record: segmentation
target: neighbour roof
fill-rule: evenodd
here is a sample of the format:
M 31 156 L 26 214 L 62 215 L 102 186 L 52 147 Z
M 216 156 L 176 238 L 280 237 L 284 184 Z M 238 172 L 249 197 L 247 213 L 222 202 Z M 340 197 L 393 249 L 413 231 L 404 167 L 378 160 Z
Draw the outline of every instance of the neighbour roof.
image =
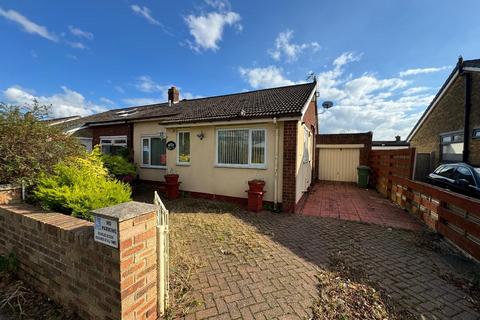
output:
M 162 103 L 111 110 L 79 119 L 79 123 L 83 125 L 125 121 L 133 121 L 147 119 L 160 119 L 165 123 L 181 123 L 260 118 L 275 117 L 300 116 L 303 108 L 308 101 L 313 91 L 316 87 L 316 82 L 301 84 L 225 95 L 194 99 L 184 99 L 174 104 Z
M 407 137 L 407 141 L 410 141 L 418 128 L 419 128 L 430 112 L 434 107 L 443 93 L 447 88 L 452 80 L 457 76 L 460 68 L 467 69 L 466 71 L 480 71 L 480 59 L 468 60 L 462 60 L 461 57 L 455 67 L 450 74 L 436 95 L 419 120 L 415 125 Z M 479 69 L 477 70 L 468 70 L 470 68 Z
M 372 141 L 372 146 L 408 146 L 410 145 L 409 142 L 405 141 L 389 140 L 391 141 L 380 141 L 376 140 L 378 141 Z
M 75 115 L 75 116 L 64 117 L 48 119 L 41 120 L 46 123 L 48 124 L 46 125 L 54 125 L 58 124 L 63 123 L 81 118 L 81 116 L 79 115 Z

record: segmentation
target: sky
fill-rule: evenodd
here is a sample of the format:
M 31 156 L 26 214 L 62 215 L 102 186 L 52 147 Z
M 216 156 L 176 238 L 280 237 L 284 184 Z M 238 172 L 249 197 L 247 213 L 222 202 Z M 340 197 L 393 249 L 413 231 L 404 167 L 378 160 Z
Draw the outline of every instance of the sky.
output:
M 166 101 L 167 88 L 174 85 L 179 88 L 181 98 L 204 97 L 306 82 L 309 74 L 315 74 L 318 80 L 320 133 L 339 133 L 374 131 L 374 139 L 393 140 L 397 134 L 405 138 L 456 64 L 459 54 L 466 59 L 480 58 L 480 26 L 477 13 L 480 9 L 480 2 L 476 0 L 455 1 L 451 0 L 384 0 L 240 1 L 212 0 L 182 1 L 144 0 L 76 1 L 0 0 L 0 101 L 9 104 L 27 104 L 35 98 L 42 104 L 52 104 L 51 116 L 87 115 L 111 109 Z M 322 101 L 333 101 L 334 107 L 324 112 L 321 107 Z

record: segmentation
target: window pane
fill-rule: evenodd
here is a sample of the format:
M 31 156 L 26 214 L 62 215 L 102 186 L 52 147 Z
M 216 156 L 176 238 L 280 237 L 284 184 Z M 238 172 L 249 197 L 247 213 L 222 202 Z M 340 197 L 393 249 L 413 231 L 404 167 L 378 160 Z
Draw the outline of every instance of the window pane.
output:
M 444 145 L 442 148 L 442 159 L 446 161 L 460 161 L 462 160 L 463 150 L 463 143 L 450 143 L 452 144 Z
M 189 163 L 190 161 L 190 133 L 188 132 L 180 132 L 179 135 L 179 149 L 178 147 L 179 156 L 178 161 L 180 162 Z
M 124 155 L 126 152 L 127 148 L 124 146 L 118 146 L 112 145 L 110 148 L 110 154 L 115 155 Z
M 111 146 L 109 145 L 101 145 L 101 150 L 103 154 L 111 154 Z
M 218 164 L 231 164 L 248 165 L 248 150 L 249 130 L 233 130 L 223 131 L 223 130 L 218 132 Z
M 165 166 L 166 164 L 166 144 L 165 139 L 157 138 L 151 138 L 151 159 L 150 164 L 152 165 L 159 166 Z
M 453 175 L 455 171 L 455 167 L 451 166 L 452 165 L 448 165 L 444 167 L 443 167 L 439 174 L 440 175 L 447 178 L 453 178 Z
M 143 159 L 142 163 L 146 165 L 150 164 L 149 163 L 149 154 L 150 150 L 149 145 L 149 139 L 143 139 L 143 144 L 142 142 L 143 147 L 142 149 L 143 155 Z
M 464 167 L 458 167 L 456 172 L 455 179 L 464 179 L 468 181 L 470 185 L 475 185 L 474 179 L 469 169 L 468 169 Z
M 252 130 L 252 142 L 251 163 L 254 164 L 264 164 L 265 162 L 265 131 L 263 130 Z

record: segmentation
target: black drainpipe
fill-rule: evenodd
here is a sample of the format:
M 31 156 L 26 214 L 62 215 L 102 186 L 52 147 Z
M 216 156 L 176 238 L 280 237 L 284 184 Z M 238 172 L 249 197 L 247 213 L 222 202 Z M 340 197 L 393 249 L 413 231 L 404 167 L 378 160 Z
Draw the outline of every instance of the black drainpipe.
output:
M 472 77 L 469 72 L 464 73 L 465 81 L 465 95 L 464 118 L 464 135 L 463 158 L 463 162 L 469 163 L 469 153 L 470 131 L 470 126 L 469 119 L 470 121 L 471 103 L 471 95 Z

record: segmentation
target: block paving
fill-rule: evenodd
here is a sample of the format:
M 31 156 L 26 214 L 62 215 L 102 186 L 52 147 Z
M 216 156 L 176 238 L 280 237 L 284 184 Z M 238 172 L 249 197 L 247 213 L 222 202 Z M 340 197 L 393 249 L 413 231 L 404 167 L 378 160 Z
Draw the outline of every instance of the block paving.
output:
M 404 230 L 365 223 L 313 216 L 277 214 L 265 212 L 254 214 L 243 212 L 211 213 L 199 207 L 194 207 L 198 200 L 191 199 L 193 205 L 190 213 L 173 212 L 171 219 L 171 229 L 177 231 L 177 238 L 190 239 L 193 255 L 202 261 L 202 265 L 196 272 L 192 280 L 193 294 L 201 304 L 184 319 L 309 319 L 310 307 L 318 295 L 316 275 L 319 268 L 328 269 L 329 255 L 341 253 L 351 264 L 363 266 L 371 279 L 390 295 L 398 304 L 414 313 L 416 317 L 426 319 L 480 319 L 480 314 L 475 308 L 468 294 L 453 283 L 449 278 L 461 278 L 471 271 L 478 272 L 477 265 L 457 254 L 441 241 L 431 239 L 418 230 Z M 166 206 L 175 207 L 176 203 L 170 203 Z M 429 241 L 438 245 L 433 247 Z M 183 212 L 189 212 L 187 207 Z
M 397 228 L 416 230 L 421 230 L 422 224 L 399 207 L 393 204 L 374 190 L 358 188 L 355 184 L 347 183 L 322 181 L 312 187 L 304 204 L 299 213 L 304 215 L 335 218 L 345 220 L 357 221 L 387 226 Z

